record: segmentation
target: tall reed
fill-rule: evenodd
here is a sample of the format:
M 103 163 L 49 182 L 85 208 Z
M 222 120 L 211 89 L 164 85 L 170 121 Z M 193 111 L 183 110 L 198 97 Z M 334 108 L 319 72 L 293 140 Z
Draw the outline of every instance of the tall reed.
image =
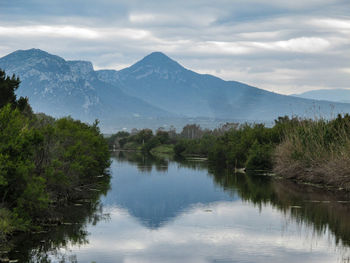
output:
M 316 120 L 298 120 L 295 124 L 284 131 L 285 136 L 281 144 L 277 145 L 274 158 L 274 171 L 280 175 L 289 178 L 293 178 L 304 181 L 325 184 L 330 186 L 334 186 L 350 190 L 350 117 L 347 113 L 345 116 L 338 115 L 336 119 L 330 121 L 322 119 Z

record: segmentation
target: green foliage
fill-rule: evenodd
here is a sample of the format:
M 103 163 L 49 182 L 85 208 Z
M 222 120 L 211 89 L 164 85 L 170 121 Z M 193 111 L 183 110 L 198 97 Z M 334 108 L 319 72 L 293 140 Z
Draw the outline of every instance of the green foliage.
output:
M 109 156 L 108 147 L 97 126 L 94 125 L 90 126 L 84 123 L 68 118 L 63 118 L 56 121 L 53 125 L 49 125 L 45 127 L 46 135 L 46 139 L 41 149 L 42 153 L 41 156 L 46 156 L 53 162 L 39 162 L 43 165 L 39 168 L 47 175 L 47 179 L 49 183 L 49 192 L 57 199 L 65 199 L 75 195 L 77 187 L 89 184 L 92 177 L 103 173 L 104 169 L 109 166 Z
M 14 224 L 11 213 L 8 209 L 2 208 L 0 208 L 0 243 L 4 241 L 6 237 L 6 235 L 9 235 L 15 229 Z
M 272 157 L 273 148 L 271 144 L 261 144 L 256 141 L 252 146 L 249 151 L 249 152 L 245 166 L 247 170 L 272 170 L 273 166 L 272 161 L 271 155 Z
M 233 167 L 240 168 L 245 167 L 252 170 L 268 170 L 272 169 L 273 156 L 274 148 L 279 144 L 291 122 L 288 117 L 284 117 L 276 121 L 275 127 L 269 128 L 266 127 L 262 124 L 257 124 L 251 125 L 245 124 L 235 129 L 230 130 L 223 135 L 218 137 L 216 144 L 211 149 L 209 152 L 209 161 L 228 167 Z
M 125 131 L 119 131 L 118 133 L 114 134 L 111 136 L 107 138 L 107 142 L 110 149 L 114 149 L 115 147 L 119 148 L 123 148 L 126 143 L 127 143 L 127 139 L 130 135 L 131 134 Z
M 135 137 L 135 141 L 141 144 L 145 144 L 146 143 L 153 137 L 153 133 L 152 130 L 148 129 L 144 129 L 140 131 L 139 131 Z
M 151 150 L 150 153 L 154 156 L 165 159 L 168 158 L 172 157 L 174 154 L 173 145 L 164 145 L 164 144 L 156 147 Z
M 148 153 L 154 148 L 160 145 L 161 143 L 160 139 L 156 136 L 153 137 L 147 140 L 147 142 L 143 144 L 141 149 L 142 149 L 143 152 Z
M 161 130 L 158 130 L 155 135 L 154 135 L 152 130 L 148 129 L 144 129 L 131 134 L 123 131 L 116 133 L 107 139 L 110 148 L 113 149 L 140 150 L 145 153 L 149 153 L 155 148 L 160 145 L 164 145 L 172 143 L 174 140 L 174 138 L 170 138 L 169 132 Z
M 16 77 L 8 78 L 4 72 L 0 70 L 0 203 L 0 239 L 14 230 L 27 230 L 30 226 L 34 227 L 37 222 L 47 219 L 52 212 L 53 204 L 58 204 L 84 195 L 84 190 L 88 190 L 93 185 L 96 189 L 100 185 L 105 185 L 109 183 L 109 176 L 105 175 L 105 169 L 110 165 L 108 146 L 98 127 L 98 121 L 90 125 L 68 118 L 64 118 L 57 120 L 43 114 L 34 115 L 27 103 L 27 99 L 21 98 L 17 100 L 14 92 L 18 87 L 19 81 Z
M 28 103 L 28 99 L 26 98 L 21 97 L 17 101 L 17 97 L 15 93 L 15 92 L 19 87 L 20 82 L 19 78 L 14 75 L 10 78 L 11 77 L 7 76 L 5 72 L 0 69 L 0 108 L 4 107 L 5 105 L 10 104 L 13 108 L 17 108 L 22 112 L 28 115 L 32 114 L 32 112 L 31 108 Z
M 257 124 L 251 125 L 245 124 L 240 126 L 234 123 L 227 123 L 218 129 L 212 130 L 203 130 L 200 126 L 193 124 L 185 126 L 180 134 L 172 134 L 170 139 L 170 131 L 159 130 L 154 136 L 150 130 L 142 130 L 135 134 L 128 137 L 124 138 L 127 142 L 125 148 L 132 142 L 139 144 L 142 151 L 148 153 L 153 149 L 161 145 L 174 144 L 173 151 L 176 156 L 187 156 L 208 157 L 209 162 L 218 166 L 236 168 L 248 167 L 250 169 L 272 169 L 272 160 L 273 150 L 282 139 L 286 130 L 293 126 L 295 119 L 290 119 L 287 117 L 280 117 L 273 128 L 267 128 L 262 124 Z
M 15 91 L 18 89 L 20 83 L 19 78 L 16 78 L 14 74 L 11 78 L 6 75 L 4 71 L 0 70 L 0 108 L 5 106 L 6 104 L 11 103 L 9 104 L 14 105 L 17 103 Z
M 157 138 L 161 144 L 169 144 L 170 142 L 170 137 L 168 132 L 164 131 L 157 131 L 155 138 L 156 136 Z
M 12 110 L 9 104 L 0 110 L 0 176 L 2 183 L 0 190 L 0 199 L 20 210 L 28 217 L 32 216 L 38 213 L 47 206 L 48 199 L 44 189 L 44 178 L 40 178 L 35 172 L 35 162 L 34 164 L 36 146 L 41 143 L 42 137 L 38 131 L 29 128 L 29 121 L 17 110 Z
M 181 140 L 177 142 L 174 147 L 174 151 L 175 155 L 178 155 L 179 156 L 183 154 L 183 153 L 186 149 L 186 142 L 185 140 Z

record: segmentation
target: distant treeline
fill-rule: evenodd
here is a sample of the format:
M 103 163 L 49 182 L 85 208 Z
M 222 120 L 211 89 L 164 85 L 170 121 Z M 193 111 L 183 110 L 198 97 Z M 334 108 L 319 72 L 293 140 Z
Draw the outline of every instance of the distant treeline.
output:
M 342 188 L 350 191 L 350 116 L 347 114 L 343 116 L 339 115 L 334 120 L 327 120 L 321 119 L 317 120 L 283 117 L 279 117 L 272 128 L 266 127 L 262 124 L 242 124 L 228 123 L 214 130 L 204 130 L 196 124 L 186 125 L 180 133 L 176 133 L 175 129 L 168 130 L 158 129 L 154 135 L 150 129 L 134 130 L 130 133 L 120 132 L 108 138 L 108 142 L 111 149 L 137 149 L 145 152 L 158 153 L 163 151 L 179 156 L 185 156 L 207 157 L 210 164 L 231 169 L 238 168 L 245 168 L 249 170 L 256 170 L 273 171 L 280 176 L 315 183 Z
M 57 215 L 55 211 L 59 207 L 74 199 L 83 198 L 99 195 L 108 188 L 110 177 L 105 172 L 109 165 L 109 156 L 108 145 L 99 130 L 97 120 L 92 126 L 73 119 L 69 117 L 57 119 L 41 114 L 33 114 L 26 98 L 16 98 L 15 91 L 19 88 L 20 80 L 14 76 L 10 78 L 0 69 L 0 242 L 15 231 L 37 230 L 44 222 L 59 222 L 62 215 Z M 90 191 L 92 187 L 94 191 Z

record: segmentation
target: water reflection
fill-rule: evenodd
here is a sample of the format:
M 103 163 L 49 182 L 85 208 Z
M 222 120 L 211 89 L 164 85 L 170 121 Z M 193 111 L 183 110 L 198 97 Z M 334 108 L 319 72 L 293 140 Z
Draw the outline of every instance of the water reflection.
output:
M 106 177 L 106 182 L 102 184 L 94 185 L 94 191 L 89 191 L 84 194 L 84 199 L 77 200 L 65 207 L 61 207 L 52 212 L 54 218 L 59 218 L 61 223 L 54 222 L 45 224 L 39 229 L 30 233 L 17 235 L 6 244 L 0 244 L 1 251 L 10 252 L 0 255 L 1 261 L 7 262 L 11 259 L 14 262 L 40 262 L 44 263 L 55 262 L 77 262 L 75 254 L 67 253 L 63 250 L 73 246 L 79 247 L 89 244 L 89 233 L 86 226 L 94 226 L 100 221 L 107 221 L 110 219 L 109 215 L 103 211 L 103 206 L 100 201 L 100 197 L 106 194 L 109 189 L 109 178 Z
M 161 158 L 157 158 L 151 155 L 146 155 L 136 152 L 119 151 L 114 153 L 114 158 L 115 158 L 121 162 L 126 161 L 137 166 L 137 167 L 140 172 L 151 173 L 153 169 L 154 169 L 159 172 L 165 172 L 168 170 L 169 160 Z
M 248 174 L 236 174 L 210 167 L 204 162 L 177 160 L 177 162 L 129 153 L 122 153 L 115 156 L 111 168 L 113 176 L 111 183 L 112 187 L 107 196 L 98 201 L 71 208 L 66 212 L 70 218 L 67 222 L 76 222 L 54 228 L 50 232 L 21 237 L 12 253 L 13 258 L 20 258 L 20 262 L 114 262 L 349 262 L 350 230 L 350 198 L 349 194 L 330 192 L 310 186 L 295 184 L 291 182 L 260 175 Z
M 221 190 L 221 186 L 213 187 L 213 182 L 210 176 L 204 175 L 202 169 L 188 169 L 187 166 L 194 167 L 195 165 L 204 169 L 204 164 L 197 163 L 197 164 L 184 163 L 180 165 L 177 163 L 156 159 L 151 156 L 143 156 L 140 154 L 131 155 L 129 159 L 124 154 L 116 156 L 118 162 L 112 164 L 112 168 L 115 172 L 115 176 L 112 180 L 112 190 L 113 194 L 109 194 L 102 202 L 107 206 L 111 206 L 125 209 L 142 224 L 151 229 L 159 228 L 169 221 L 174 219 L 178 214 L 196 204 L 205 204 L 218 201 L 229 201 L 238 200 L 237 196 L 233 194 L 228 194 Z M 134 169 L 130 169 L 130 163 L 137 164 L 138 174 Z
M 274 179 L 264 176 L 253 174 L 243 175 L 245 174 L 230 174 L 224 171 L 217 171 L 212 168 L 211 173 L 216 183 L 220 185 L 227 190 L 236 191 L 241 199 L 249 202 L 261 208 L 264 205 L 269 204 L 276 208 L 287 216 L 289 216 L 296 222 L 300 224 L 306 224 L 320 235 L 328 231 L 335 235 L 336 244 L 350 246 L 350 220 L 346 220 L 350 217 L 350 193 L 329 191 L 309 185 L 302 185 L 286 180 L 278 179 Z

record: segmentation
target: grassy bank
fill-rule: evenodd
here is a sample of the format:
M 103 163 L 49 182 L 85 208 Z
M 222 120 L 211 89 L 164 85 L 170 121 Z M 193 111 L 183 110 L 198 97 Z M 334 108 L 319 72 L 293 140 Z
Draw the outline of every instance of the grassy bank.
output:
M 170 157 L 174 155 L 174 149 L 173 145 L 160 145 L 156 147 L 151 149 L 150 152 L 153 156 L 155 156 L 159 158 L 166 158 Z
M 310 120 L 305 120 L 299 121 L 285 133 L 285 138 L 276 148 L 274 156 L 274 171 L 279 174 L 285 177 L 324 185 L 333 186 L 350 190 L 350 115 L 340 116 L 331 121 L 321 120 L 314 121 Z

